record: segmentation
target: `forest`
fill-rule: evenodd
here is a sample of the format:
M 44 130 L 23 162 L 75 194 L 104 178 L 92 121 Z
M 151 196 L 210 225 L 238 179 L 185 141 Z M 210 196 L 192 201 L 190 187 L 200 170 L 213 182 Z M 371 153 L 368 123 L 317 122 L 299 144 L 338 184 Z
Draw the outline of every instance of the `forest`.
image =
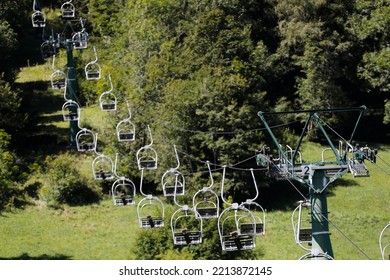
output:
M 0 8 L 0 213 L 35 205 L 42 205 L 55 209 L 96 204 L 109 199 L 113 181 L 94 180 L 90 164 L 95 155 L 108 155 L 119 178 L 131 178 L 139 194 L 163 192 L 161 181 L 165 172 L 178 166 L 186 178 L 187 194 L 177 200 L 188 205 L 198 190 L 210 185 L 221 194 L 222 166 L 227 166 L 226 201 L 241 201 L 254 196 L 253 180 L 249 170 L 254 169 L 262 204 L 268 211 L 291 209 L 293 201 L 298 200 L 282 187 L 289 184 L 264 177 L 256 161 L 256 154 L 266 146 L 278 153 L 257 112 L 297 112 L 316 109 L 357 108 L 363 105 L 367 108 L 355 135 L 357 143 L 373 145 L 388 144 L 390 117 L 390 0 L 382 0 L 95 0 L 73 0 L 76 15 L 69 21 L 61 15 L 62 0 L 8 0 Z M 276 114 L 270 123 L 278 140 L 284 145 L 297 142 L 305 119 L 301 114 Z M 257 258 L 256 252 L 219 253 L 217 241 L 213 246 L 184 251 L 185 257 L 210 259 Z M 346 114 L 326 114 L 326 123 L 347 139 L 356 120 Z M 54 68 L 69 74 L 69 53 L 74 64 L 74 82 L 59 93 L 49 85 Z M 158 154 L 158 169 L 140 173 L 135 157 L 142 146 Z M 96 132 L 95 147 L 92 152 L 81 153 L 76 150 L 75 135 L 82 129 Z M 135 129 L 133 141 L 117 141 L 116 129 L 118 122 L 131 119 Z M 64 42 L 80 30 L 87 34 L 89 48 L 68 50 Z M 80 113 L 78 122 L 61 122 L 61 105 L 71 99 L 78 104 L 72 113 Z M 326 144 L 321 132 L 310 126 L 304 140 L 311 148 Z M 102 114 L 98 106 L 103 93 L 114 93 L 116 109 Z M 35 76 L 26 82 L 20 78 L 26 71 L 46 66 L 47 77 L 43 80 Z M 91 61 L 99 64 L 99 79 L 86 80 L 85 66 Z M 170 246 L 164 243 L 158 252 L 146 247 L 137 257 L 156 258 Z M 45 26 L 33 26 L 32 17 L 35 10 L 45 14 Z M 162 245 L 159 235 L 148 232 L 139 234 L 139 244 L 150 238 Z M 45 53 L 43 42 L 59 42 L 53 53 Z M 305 151 L 310 161 L 318 151 L 314 148 Z M 177 258 L 181 253 L 170 251 L 171 258 Z M 176 201 L 169 201 L 172 213 Z M 302 186 L 297 186 L 303 194 L 308 191 Z M 218 239 L 215 234 L 204 238 Z

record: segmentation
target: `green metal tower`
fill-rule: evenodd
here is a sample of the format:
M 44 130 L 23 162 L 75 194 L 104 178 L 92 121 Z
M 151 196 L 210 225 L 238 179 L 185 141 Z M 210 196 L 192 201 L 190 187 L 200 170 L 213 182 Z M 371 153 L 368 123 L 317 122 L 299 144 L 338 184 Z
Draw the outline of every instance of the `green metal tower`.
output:
M 68 39 L 66 42 L 67 60 L 67 85 L 66 89 L 68 94 L 67 95 L 72 101 L 77 102 L 76 76 L 74 64 L 73 53 L 73 41 Z M 76 135 L 80 129 L 78 125 L 78 119 L 74 120 L 70 120 L 70 147 L 76 147 Z M 75 115 L 77 115 L 78 114 L 76 106 L 71 108 L 71 113 Z
M 276 159 L 264 151 L 258 155 L 257 160 L 258 164 L 268 167 L 268 176 L 297 181 L 309 189 L 311 212 L 311 249 L 310 256 L 315 259 L 333 259 L 334 257 L 330 236 L 329 227 L 327 199 L 327 186 L 348 172 L 352 172 L 355 177 L 370 176 L 364 162 L 364 156 L 360 156 L 363 152 L 356 149 L 351 144 L 357 128 L 366 107 L 359 107 L 336 109 L 311 110 L 282 112 L 258 112 L 258 115 L 263 123 L 278 151 L 279 155 Z M 266 117 L 273 115 L 285 115 L 288 114 L 298 114 L 301 116 L 307 116 L 302 132 L 295 148 L 288 147 L 288 149 L 284 150 L 267 122 Z M 332 161 L 326 161 L 323 157 L 320 161 L 312 162 L 304 162 L 300 160 L 300 149 L 309 127 L 315 127 L 321 132 L 327 143 L 334 156 Z M 358 116 L 349 139 L 341 139 L 338 148 L 336 148 L 327 132 L 325 128 L 327 125 L 322 118 L 330 114 L 335 114 L 339 112 L 357 112 Z

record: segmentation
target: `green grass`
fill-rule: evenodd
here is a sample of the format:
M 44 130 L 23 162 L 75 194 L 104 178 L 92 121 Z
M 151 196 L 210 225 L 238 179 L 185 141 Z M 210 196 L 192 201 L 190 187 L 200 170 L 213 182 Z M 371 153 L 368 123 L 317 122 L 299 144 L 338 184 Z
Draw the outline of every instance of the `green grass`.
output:
M 86 207 L 71 207 L 59 210 L 37 207 L 28 207 L 27 209 L 5 214 L 1 217 L 1 226 L 0 233 L 2 237 L 0 255 L 1 259 L 31 258 L 36 259 L 42 258 L 47 259 L 129 259 L 131 250 L 134 245 L 133 235 L 139 230 L 137 224 L 132 221 L 136 211 L 134 207 L 112 207 L 112 200 L 107 200 L 100 204 Z
M 50 80 L 52 72 L 53 72 L 52 67 L 49 63 L 43 63 L 45 64 L 36 65 L 28 67 L 23 68 L 16 80 L 17 83 L 22 83 L 40 81 L 46 81 L 50 84 Z

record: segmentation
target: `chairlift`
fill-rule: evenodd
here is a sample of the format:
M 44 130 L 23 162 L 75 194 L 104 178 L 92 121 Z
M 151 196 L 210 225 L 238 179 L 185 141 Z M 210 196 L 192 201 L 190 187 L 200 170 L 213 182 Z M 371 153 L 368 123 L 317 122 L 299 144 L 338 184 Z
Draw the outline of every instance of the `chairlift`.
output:
M 110 86 L 111 87 L 110 90 L 106 91 L 99 97 L 99 101 L 100 107 L 102 111 L 114 111 L 116 110 L 117 100 L 116 95 L 112 93 L 113 87 L 113 86 L 110 74 L 109 76 Z
M 134 141 L 135 139 L 135 126 L 133 122 L 131 120 L 131 112 L 130 107 L 127 101 L 126 102 L 129 114 L 129 117 L 120 121 L 117 125 L 116 128 L 116 132 L 118 140 L 118 141 L 122 142 L 129 141 Z
M 157 169 L 157 153 L 153 148 L 148 145 L 145 146 L 140 148 L 137 152 L 136 156 L 137 156 L 138 167 L 141 171 L 141 169 L 145 169 L 150 170 Z
M 71 0 L 62 4 L 61 9 L 61 14 L 63 19 L 71 19 L 75 17 L 75 7 L 71 2 L 73 1 Z
M 390 233 L 390 221 L 383 229 L 380 234 L 379 241 L 380 251 L 382 260 L 385 260 L 386 256 L 390 261 L 390 234 L 387 233 Z M 387 256 L 384 255 L 388 254 L 387 255 Z
M 138 204 L 137 209 L 139 224 L 141 228 L 158 228 L 164 226 L 164 206 L 161 200 L 157 197 L 150 195 L 145 196 Z
M 124 119 L 117 124 L 116 128 L 116 132 L 118 140 L 118 141 L 122 142 L 133 141 L 135 140 L 135 125 L 128 119 Z
M 224 199 L 224 184 L 225 180 L 226 166 L 224 166 L 223 171 L 221 189 L 221 197 L 223 202 L 230 206 L 223 210 L 220 214 L 218 218 L 218 233 L 219 233 L 222 250 L 227 251 L 234 251 L 249 250 L 255 248 L 256 244 L 256 229 L 256 220 L 252 212 L 242 205 L 240 205 L 237 203 L 230 203 Z M 243 226 L 240 230 L 240 226 L 245 224 L 249 226 L 253 230 L 245 231 Z
M 97 48 L 93 47 L 95 55 L 95 60 L 91 61 L 92 62 L 87 63 L 84 70 L 85 70 L 86 79 L 89 80 L 97 80 L 101 78 L 101 68 L 99 64 L 97 63 L 98 59 L 96 49 Z
M 80 31 L 73 34 L 72 39 L 74 49 L 86 49 L 88 45 L 88 33 L 84 30 L 85 31 Z
M 177 166 L 168 170 L 163 174 L 161 179 L 163 192 L 164 196 L 184 195 L 185 189 L 185 178 L 183 174 L 179 171 L 180 163 L 180 161 L 177 152 L 176 146 L 174 144 L 175 158 L 176 156 Z
M 91 130 L 86 128 L 83 128 L 77 132 L 76 137 L 76 143 L 77 149 L 79 152 L 96 151 L 97 140 L 95 135 Z
M 135 184 L 130 180 L 124 177 L 121 177 L 115 181 L 112 185 L 111 191 L 114 204 L 116 206 L 134 205 L 135 203 L 135 190 L 136 192 Z
M 46 26 L 46 19 L 45 14 L 38 10 L 34 12 L 31 17 L 32 21 L 32 27 L 37 28 L 42 28 Z
M 310 248 L 306 246 L 311 246 L 312 242 L 312 228 L 310 224 L 312 219 L 310 218 L 311 212 L 311 205 L 308 200 L 298 201 L 299 205 L 295 209 L 292 214 L 292 223 L 295 240 L 298 245 L 305 250 L 310 251 Z M 303 218 L 304 213 L 307 215 Z
M 250 211 L 252 215 L 252 216 L 251 216 L 247 220 L 248 215 L 242 217 L 238 217 L 237 221 L 239 230 L 239 233 L 244 234 L 251 234 L 255 233 L 257 235 L 264 235 L 265 233 L 265 212 L 263 208 L 257 203 L 252 201 L 248 201 L 241 204 L 242 207 L 244 207 Z M 255 227 L 253 227 L 252 221 L 252 217 L 255 219 Z
M 139 224 L 141 228 L 159 228 L 164 226 L 164 211 L 165 213 L 164 205 L 161 200 L 157 197 L 150 194 L 145 194 L 143 191 L 143 187 L 144 169 L 142 169 L 141 172 L 140 186 L 139 187 L 140 193 L 145 197 L 137 204 L 137 212 Z
M 47 40 L 41 44 L 41 54 L 43 59 L 47 59 L 56 55 L 57 54 L 57 50 L 54 44 L 51 40 Z
M 116 105 L 117 101 L 116 97 L 112 92 L 108 91 L 106 91 L 100 96 L 99 101 L 100 107 L 102 111 L 115 111 L 116 109 Z
M 202 236 L 203 222 L 198 213 L 192 209 L 185 205 L 174 212 L 171 218 L 171 227 L 174 245 L 193 245 L 202 243 Z
M 55 55 L 53 55 L 52 67 L 53 71 L 52 75 L 51 76 L 51 85 L 53 90 L 62 90 L 66 88 L 67 77 L 65 73 L 62 71 L 57 69 L 56 70 L 54 65 L 55 63 Z
M 78 121 L 79 119 L 79 110 L 80 108 L 78 103 L 72 100 L 68 100 L 63 104 L 62 108 L 62 112 L 64 121 Z
M 148 124 L 148 129 L 150 137 L 151 143 L 142 147 L 137 151 L 136 155 L 138 167 L 141 170 L 145 169 L 148 170 L 152 170 L 157 169 L 157 159 L 158 161 L 157 152 L 152 148 L 153 140 L 150 127 Z
M 248 233 L 241 232 L 239 227 L 239 223 L 251 224 L 252 229 L 256 227 L 256 221 L 251 211 L 242 206 L 237 203 L 233 203 L 230 207 L 226 208 L 219 216 L 218 221 L 218 230 L 220 238 L 221 246 L 223 251 L 236 251 L 249 250 L 255 248 L 256 244 L 256 236 L 253 231 Z
M 204 188 L 199 190 L 194 194 L 193 199 L 193 204 L 194 210 L 198 213 L 200 218 L 207 219 L 217 218 L 219 214 L 219 199 L 217 194 L 211 189 L 214 183 L 209 161 L 207 161 L 207 164 L 211 181 L 210 186 Z
M 202 243 L 203 229 L 203 220 L 195 209 L 191 208 L 187 205 L 180 205 L 177 201 L 177 190 L 179 177 L 179 173 L 176 173 L 176 179 L 173 198 L 174 198 L 174 202 L 179 208 L 174 213 L 171 217 L 171 228 L 173 240 L 174 245 L 193 245 Z M 175 150 L 176 153 L 176 147 Z
M 101 154 L 94 159 L 92 163 L 92 168 L 95 181 L 96 180 L 111 180 L 114 178 L 113 165 L 112 159 L 105 155 Z
M 66 75 L 63 71 L 57 70 L 56 70 L 52 73 L 51 78 L 51 85 L 53 90 L 62 90 L 66 88 Z
M 185 178 L 183 174 L 175 168 L 174 168 L 167 170 L 162 176 L 162 187 L 164 196 L 168 197 L 169 196 L 174 196 L 175 194 L 175 188 L 176 190 L 176 195 L 184 195 L 185 191 Z
M 253 180 L 256 192 L 255 198 L 248 199 L 244 202 L 240 204 L 250 211 L 255 219 L 256 223 L 254 228 L 250 218 L 248 223 L 248 219 L 244 216 L 238 218 L 237 223 L 238 221 L 239 232 L 242 234 L 248 234 L 263 235 L 265 234 L 266 216 L 265 211 L 262 206 L 255 201 L 257 198 L 259 193 L 253 170 L 252 168 L 251 173 Z
M 195 194 L 193 198 L 193 202 L 194 208 L 198 213 L 200 218 L 204 219 L 208 219 L 217 218 L 219 214 L 219 202 L 217 194 L 214 191 L 207 187 L 197 191 Z
M 84 26 L 83 21 L 80 17 L 81 28 L 82 27 L 81 31 L 77 32 L 75 32 L 72 36 L 72 40 L 74 49 L 86 49 L 88 45 L 88 34 L 85 29 Z
M 317 252 L 310 252 L 300 257 L 299 261 L 300 260 L 309 260 L 313 259 L 330 260 L 334 260 L 334 258 L 328 254 L 327 253 Z

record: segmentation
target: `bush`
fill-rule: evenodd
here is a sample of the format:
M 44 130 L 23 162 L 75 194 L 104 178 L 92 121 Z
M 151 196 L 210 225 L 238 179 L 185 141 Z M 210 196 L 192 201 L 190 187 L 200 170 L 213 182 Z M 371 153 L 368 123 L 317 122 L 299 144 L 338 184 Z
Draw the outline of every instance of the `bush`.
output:
M 19 172 L 19 168 L 17 164 L 16 156 L 10 151 L 9 146 L 11 136 L 2 130 L 0 128 L 0 211 L 2 211 L 13 206 L 14 202 L 19 196 L 18 188 Z
M 97 189 L 96 184 L 83 175 L 76 165 L 77 159 L 68 154 L 62 154 L 53 158 L 47 158 L 46 162 L 47 164 L 47 172 L 45 176 L 48 185 L 41 189 L 40 198 L 46 201 L 50 206 L 58 206 L 58 204 L 66 204 L 72 206 L 83 205 L 100 202 L 100 195 Z
M 86 180 L 82 178 L 80 179 L 73 178 L 70 182 L 69 180 L 64 184 L 60 186 L 57 186 L 57 192 L 55 198 L 57 202 L 63 204 L 67 204 L 71 206 L 83 205 L 88 204 L 99 202 L 100 199 L 98 193 L 88 187 Z

